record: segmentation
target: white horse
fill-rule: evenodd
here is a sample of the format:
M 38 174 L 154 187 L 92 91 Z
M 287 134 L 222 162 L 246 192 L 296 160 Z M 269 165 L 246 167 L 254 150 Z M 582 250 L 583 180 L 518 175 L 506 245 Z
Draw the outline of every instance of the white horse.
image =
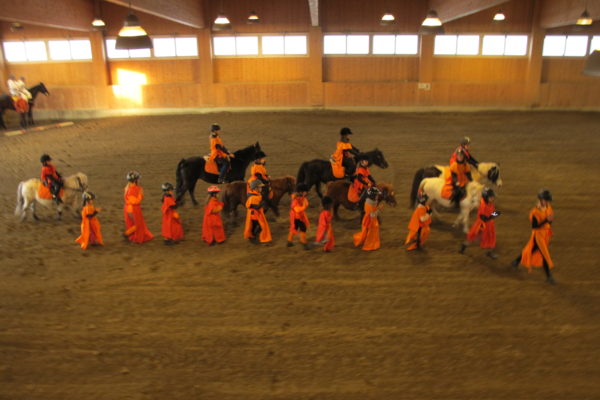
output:
M 39 188 L 42 184 L 41 179 L 33 178 L 19 183 L 17 191 L 17 201 L 15 210 L 15 214 L 21 221 L 25 220 L 27 214 L 26 212 L 28 208 L 32 210 L 32 215 L 35 220 L 39 219 L 36 213 L 36 202 L 49 209 L 56 207 L 57 213 L 57 219 L 60 220 L 62 215 L 63 209 L 71 209 L 76 216 L 82 204 L 81 193 L 88 189 L 88 177 L 84 174 L 79 172 L 63 179 L 63 187 L 64 191 L 61 198 L 62 202 L 57 205 L 53 199 L 39 198 L 38 193 Z
M 469 216 L 472 210 L 477 209 L 480 203 L 481 195 L 484 186 L 480 182 L 472 181 L 466 185 L 466 195 L 460 202 L 460 212 L 453 224 L 453 228 L 462 223 L 464 233 L 467 233 L 469 229 Z M 426 178 L 421 181 L 419 189 L 426 193 L 432 203 L 436 203 L 446 208 L 453 208 L 454 204 L 448 199 L 442 197 L 442 190 L 446 183 L 445 179 L 441 177 L 435 178 Z M 434 204 L 432 204 L 432 209 L 435 210 Z

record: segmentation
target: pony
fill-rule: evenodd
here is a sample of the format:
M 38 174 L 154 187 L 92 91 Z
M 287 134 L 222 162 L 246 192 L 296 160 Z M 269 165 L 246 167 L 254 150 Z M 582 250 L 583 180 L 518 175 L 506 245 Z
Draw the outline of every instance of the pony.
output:
M 238 181 L 227 184 L 222 192 L 221 199 L 224 202 L 223 211 L 231 217 L 238 217 L 237 208 L 240 204 L 244 206 L 247 199 L 247 183 L 243 181 Z M 272 198 L 268 200 L 265 212 L 271 209 L 275 213 L 276 217 L 280 217 L 279 208 L 279 203 L 282 197 L 286 194 L 290 195 L 294 192 L 296 185 L 296 179 L 291 176 L 287 176 L 277 179 L 271 179 Z
M 205 167 L 206 159 L 202 156 L 200 157 L 191 157 L 186 159 L 182 159 L 178 164 L 176 170 L 176 199 L 178 204 L 182 205 L 184 202 L 184 194 L 188 191 L 195 207 L 198 203 L 194 195 L 194 191 L 198 178 L 212 184 L 217 184 L 219 175 L 205 172 Z M 231 182 L 240 180 L 244 180 L 246 170 L 250 162 L 254 161 L 257 153 L 262 150 L 258 141 L 255 144 L 233 152 L 234 157 L 230 159 L 230 169 L 225 177 L 226 182 Z
M 35 220 L 40 220 L 36 214 L 36 204 L 39 204 L 49 209 L 55 207 L 57 211 L 57 220 L 61 220 L 63 209 L 71 209 L 74 215 L 77 216 L 82 204 L 81 194 L 88 189 L 88 177 L 84 174 L 80 172 L 63 179 L 63 192 L 61 197 L 62 203 L 56 204 L 52 198 L 43 198 L 39 197 L 38 191 L 42 185 L 41 179 L 33 178 L 19 183 L 17 191 L 17 199 L 15 211 L 15 216 L 19 217 L 20 221 L 24 221 L 27 215 L 27 209 L 30 209 Z
M 28 89 L 32 96 L 28 103 L 29 105 L 29 109 L 27 113 L 20 113 L 20 127 L 25 128 L 29 125 L 34 125 L 35 123 L 32 114 L 32 112 L 35 100 L 38 94 L 41 93 L 47 96 L 50 94 L 43 82 L 40 82 L 39 84 Z M 3 93 L 0 97 L 0 127 L 4 129 L 8 129 L 7 128 L 4 122 L 4 112 L 8 109 L 16 111 L 13 100 L 11 96 Z
M 326 195 L 333 199 L 334 219 L 339 220 L 338 210 L 341 204 L 347 209 L 352 211 L 361 210 L 361 217 L 364 212 L 364 200 L 359 203 L 350 202 L 347 195 L 351 183 L 346 180 L 336 180 L 327 183 L 327 191 Z M 395 192 L 393 186 L 390 184 L 379 182 L 376 186 L 381 192 L 380 199 L 386 202 L 390 206 L 395 207 L 397 204 L 395 197 Z
M 472 210 L 477 209 L 480 203 L 481 194 L 484 187 L 480 182 L 472 181 L 466 185 L 466 196 L 459 202 L 460 212 L 452 226 L 455 227 L 462 223 L 464 233 L 467 233 L 469 229 L 469 216 Z M 454 204 L 448 199 L 441 197 L 442 189 L 446 183 L 445 179 L 441 177 L 435 177 L 433 178 L 426 178 L 421 181 L 418 190 L 424 192 L 429 198 L 432 203 L 432 210 L 435 210 L 434 205 L 436 203 L 447 209 L 454 208 Z
M 306 184 L 309 191 L 314 186 L 319 197 L 322 198 L 323 196 L 320 189 L 321 183 L 325 183 L 344 178 L 338 178 L 334 177 L 330 160 L 315 159 L 313 160 L 302 163 L 297 174 L 297 182 Z M 376 148 L 377 149 L 364 153 L 360 153 L 359 156 L 365 156 L 369 159 L 369 164 L 373 164 L 378 166 L 383 169 L 387 168 L 388 164 L 384 157 L 383 152 Z M 351 175 L 355 172 L 354 171 L 350 171 Z
M 494 186 L 501 187 L 503 183 L 502 179 L 500 177 L 500 169 L 499 164 L 492 162 L 482 162 L 478 164 L 477 169 L 471 169 L 471 172 L 473 180 L 485 186 Z M 411 190 L 409 207 L 413 208 L 415 206 L 418 190 L 421 182 L 424 178 L 435 177 L 439 177 L 443 175 L 448 166 L 435 165 L 420 169 L 415 173 Z

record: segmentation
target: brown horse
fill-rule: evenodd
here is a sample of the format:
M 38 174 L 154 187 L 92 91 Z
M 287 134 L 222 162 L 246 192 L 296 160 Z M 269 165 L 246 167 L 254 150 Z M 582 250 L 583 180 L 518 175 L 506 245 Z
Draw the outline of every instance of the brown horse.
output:
M 335 181 L 327 182 L 327 193 L 326 195 L 332 198 L 333 202 L 334 217 L 339 220 L 338 212 L 339 206 L 342 205 L 349 210 L 361 210 L 361 216 L 363 212 L 362 207 L 357 203 L 350 202 L 348 199 L 348 191 L 351 183 L 346 180 L 339 180 Z M 381 191 L 380 200 L 384 201 L 392 207 L 396 206 L 395 192 L 393 186 L 390 184 L 379 182 L 376 186 Z
M 244 181 L 235 181 L 226 185 L 221 195 L 221 199 L 224 203 L 223 212 L 230 216 L 237 217 L 237 208 L 240 204 L 244 206 L 247 199 L 247 183 Z M 287 176 L 280 178 L 271 180 L 272 198 L 268 201 L 266 211 L 271 208 L 277 217 L 280 215 L 278 206 L 280 201 L 284 194 L 292 194 L 295 189 L 296 183 L 296 179 L 291 176 Z

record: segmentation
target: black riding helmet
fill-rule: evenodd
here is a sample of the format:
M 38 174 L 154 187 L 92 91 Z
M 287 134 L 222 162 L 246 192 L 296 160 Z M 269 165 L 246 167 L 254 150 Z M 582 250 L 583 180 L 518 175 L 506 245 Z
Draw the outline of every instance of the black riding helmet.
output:
M 162 191 L 172 191 L 174 188 L 172 184 L 168 182 L 164 183 L 161 186 Z
M 494 191 L 490 188 L 485 188 L 482 192 L 482 197 L 486 203 L 488 202 L 490 197 L 495 197 L 495 195 Z
M 370 199 L 374 200 L 381 192 L 377 187 L 373 186 L 367 190 L 367 197 Z
M 423 204 L 425 204 L 429 199 L 428 195 L 426 193 L 422 192 L 418 195 L 417 199 L 418 203 Z
M 552 196 L 551 192 L 547 189 L 541 189 L 538 193 L 538 199 L 552 202 Z
M 342 127 L 340 131 L 340 135 L 349 135 L 354 133 L 347 127 Z
M 50 156 L 47 154 L 43 154 L 40 158 L 40 162 L 42 163 L 47 162 L 52 160 Z
M 215 123 L 213 123 L 210 128 L 211 132 L 218 131 L 216 130 L 221 130 L 221 129 L 220 125 L 219 125 Z

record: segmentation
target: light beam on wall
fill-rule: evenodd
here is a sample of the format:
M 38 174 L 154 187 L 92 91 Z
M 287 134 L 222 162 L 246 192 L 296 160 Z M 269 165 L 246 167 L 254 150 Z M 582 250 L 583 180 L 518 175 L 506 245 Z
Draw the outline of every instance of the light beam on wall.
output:
M 143 101 L 142 86 L 148 84 L 146 74 L 138 72 L 117 68 L 117 84 L 112 87 L 115 97 L 131 101 L 137 105 L 141 105 Z

